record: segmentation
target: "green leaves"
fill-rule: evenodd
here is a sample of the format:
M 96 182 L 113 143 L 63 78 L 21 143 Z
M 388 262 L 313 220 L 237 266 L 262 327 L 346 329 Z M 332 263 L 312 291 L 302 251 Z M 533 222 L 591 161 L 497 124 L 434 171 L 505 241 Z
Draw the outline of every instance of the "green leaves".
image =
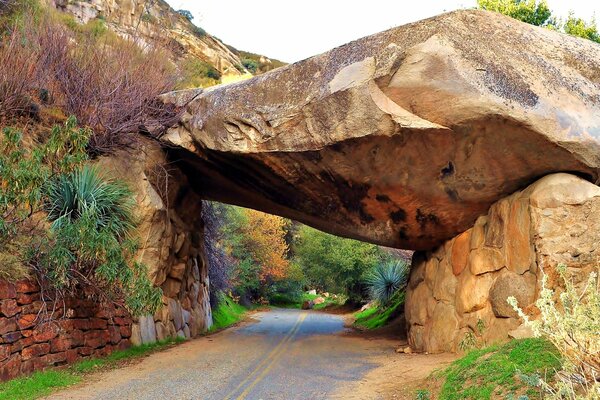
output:
M 86 166 L 81 169 L 60 177 L 50 184 L 48 191 L 48 201 L 47 208 L 49 221 L 53 221 L 53 227 L 57 228 L 68 221 L 73 221 L 85 215 L 92 219 L 96 229 L 106 229 L 119 239 L 124 239 L 127 233 L 134 227 L 133 208 L 134 202 L 132 193 L 124 184 L 113 179 L 103 177 L 95 167 Z
M 124 296 L 128 308 L 135 315 L 153 313 L 160 305 L 162 293 L 159 288 L 155 288 L 149 280 L 146 267 L 132 260 L 138 245 L 130 237 L 130 232 L 135 226 L 133 211 L 134 199 L 131 190 L 122 182 L 102 176 L 96 167 L 85 166 L 69 173 L 61 175 L 49 184 L 47 192 L 47 203 L 48 219 L 52 221 L 51 238 L 46 244 L 47 253 L 41 260 L 46 267 L 48 276 L 55 286 L 73 288 L 82 284 L 91 285 L 108 297 L 118 299 Z
M 405 286 L 407 282 L 409 270 L 408 265 L 400 260 L 379 264 L 367 275 L 366 282 L 369 288 L 370 295 L 373 300 L 377 300 L 382 305 L 386 305 L 390 299 L 397 291 Z
M 537 1 L 539 0 L 479 0 L 477 1 L 479 8 L 486 10 L 498 12 L 527 23 L 538 26 L 542 26 L 547 25 L 550 21 L 552 13 L 545 0 Z
M 303 225 L 299 230 L 294 248 L 295 260 L 302 268 L 306 276 L 314 287 L 333 292 L 346 294 L 354 301 L 361 299 L 363 295 L 363 283 L 367 273 L 386 257 L 377 246 L 349 239 L 340 238 Z
M 597 30 L 595 17 L 589 23 L 582 19 L 574 16 L 572 12 L 570 12 L 565 22 L 553 16 L 545 0 L 478 0 L 477 3 L 480 9 L 498 12 L 521 21 L 537 26 L 541 26 L 555 30 L 561 30 L 570 35 L 579 37 L 600 43 L 600 35 Z

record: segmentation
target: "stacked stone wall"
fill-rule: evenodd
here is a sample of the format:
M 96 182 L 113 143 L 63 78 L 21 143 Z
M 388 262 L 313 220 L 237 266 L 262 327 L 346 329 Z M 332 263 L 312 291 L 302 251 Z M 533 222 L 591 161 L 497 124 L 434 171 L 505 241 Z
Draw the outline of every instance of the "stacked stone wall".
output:
M 15 283 L 0 280 L 0 380 L 6 380 L 47 367 L 71 363 L 83 358 L 105 356 L 118 349 L 125 349 L 131 345 L 132 321 L 128 313 L 123 307 L 111 303 L 105 304 L 87 299 L 67 298 L 56 302 L 46 298 L 35 281 L 21 280 Z
M 456 351 L 475 340 L 483 345 L 529 334 L 506 299 L 510 296 L 515 296 L 521 307 L 535 319 L 537 311 L 534 304 L 539 294 L 542 274 L 547 273 L 550 287 L 559 286 L 560 280 L 556 278 L 555 269 L 558 264 L 566 265 L 571 276 L 578 284 L 584 283 L 592 270 L 597 270 L 600 262 L 600 187 L 575 176 L 566 174 L 554 174 L 544 178 L 529 187 L 495 203 L 486 215 L 478 218 L 474 226 L 433 251 L 414 253 L 405 308 L 410 346 L 416 350 L 432 352 Z

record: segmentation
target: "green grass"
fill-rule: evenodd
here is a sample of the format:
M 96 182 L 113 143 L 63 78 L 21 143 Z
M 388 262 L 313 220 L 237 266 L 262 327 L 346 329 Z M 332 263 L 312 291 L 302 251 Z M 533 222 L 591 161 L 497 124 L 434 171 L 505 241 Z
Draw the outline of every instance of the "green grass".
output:
M 375 329 L 385 325 L 402 311 L 405 296 L 404 292 L 398 292 L 391 297 L 389 305 L 383 307 L 378 305 L 360 312 L 355 313 L 355 320 L 354 325 L 358 327 L 369 329 Z
M 248 309 L 238 304 L 229 297 L 223 294 L 220 298 L 219 304 L 213 312 L 213 324 L 209 331 L 212 332 L 223 329 L 240 321 L 244 316 Z
M 0 383 L 0 400 L 31 400 L 46 396 L 59 389 L 68 387 L 78 383 L 82 380 L 85 375 L 99 369 L 109 368 L 118 366 L 120 361 L 131 359 L 135 359 L 175 343 L 183 341 L 184 339 L 179 338 L 130 348 L 125 350 L 114 352 L 108 356 L 103 358 L 91 358 L 80 361 L 64 369 L 52 369 L 36 372 L 30 376 L 20 377 L 6 382 Z
M 270 304 L 283 308 L 295 308 L 300 309 L 305 301 L 312 301 L 321 296 L 325 301 L 320 304 L 315 304 L 313 308 L 315 310 L 322 310 L 330 306 L 338 305 L 342 305 L 346 302 L 344 296 L 339 295 L 334 300 L 333 296 L 325 297 L 319 294 L 313 295 L 305 292 L 300 296 L 295 296 L 291 297 L 283 294 L 276 294 L 270 297 Z
M 548 342 L 542 339 L 523 339 L 514 341 L 501 345 L 496 345 L 481 349 L 473 350 L 440 373 L 444 381 L 439 398 L 443 400 L 457 400 L 462 399 L 485 400 L 493 398 L 504 398 L 511 395 L 527 394 L 531 400 L 537 397 L 537 392 L 523 382 L 518 377 L 518 372 L 525 374 L 539 373 L 542 377 L 546 374 L 552 375 L 560 366 L 559 352 Z

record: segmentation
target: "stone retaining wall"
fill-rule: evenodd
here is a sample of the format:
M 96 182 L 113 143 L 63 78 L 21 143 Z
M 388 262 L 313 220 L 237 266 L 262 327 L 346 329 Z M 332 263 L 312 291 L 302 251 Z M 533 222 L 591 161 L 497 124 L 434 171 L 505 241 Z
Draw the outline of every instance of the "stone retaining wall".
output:
M 71 363 L 84 357 L 109 355 L 114 349 L 124 349 L 131 345 L 130 339 L 132 328 L 132 321 L 125 309 L 111 304 L 102 304 L 89 300 L 71 298 L 57 303 L 44 299 L 37 283 L 30 281 L 22 280 L 15 283 L 0 281 L 0 380 L 6 380 L 47 367 Z
M 175 337 L 191 338 L 208 330 L 212 324 L 212 314 L 210 306 L 208 268 L 204 253 L 204 225 L 201 217 L 202 203 L 200 196 L 192 190 L 185 175 L 168 159 L 168 155 L 156 142 L 141 139 L 135 154 L 125 151 L 101 159 L 98 163 L 101 169 L 127 182 L 137 197 L 137 213 L 140 222 L 138 230 L 141 248 L 136 258 L 148 267 L 150 277 L 155 285 L 163 289 L 163 305 L 158 312 L 135 320 L 131 340 L 133 344 L 144 344 Z
M 471 339 L 483 343 L 491 343 L 526 334 L 515 312 L 505 301 L 510 296 L 515 296 L 522 307 L 534 317 L 537 312 L 533 304 L 538 296 L 542 271 L 548 273 L 550 285 L 557 285 L 555 266 L 563 263 L 577 282 L 585 282 L 589 273 L 600 266 L 600 188 L 580 178 L 566 174 L 555 174 L 543 178 L 529 187 L 495 203 L 486 215 L 478 218 L 473 228 L 450 240 L 434 251 L 414 253 L 405 307 L 410 345 L 414 350 L 432 352 L 456 351 Z

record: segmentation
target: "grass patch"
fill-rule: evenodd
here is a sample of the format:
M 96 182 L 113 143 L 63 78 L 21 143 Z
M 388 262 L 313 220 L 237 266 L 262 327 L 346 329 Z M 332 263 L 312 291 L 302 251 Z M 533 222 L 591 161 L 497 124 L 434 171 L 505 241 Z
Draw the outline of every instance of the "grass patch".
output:
M 346 299 L 342 296 L 339 295 L 334 299 L 332 295 L 327 297 L 317 294 L 315 295 L 304 292 L 299 296 L 290 297 L 289 295 L 279 294 L 272 295 L 270 299 L 270 304 L 283 308 L 293 308 L 300 309 L 305 301 L 312 301 L 321 296 L 325 301 L 320 304 L 315 304 L 313 307 L 314 310 L 322 310 L 328 307 L 338 305 L 343 305 Z
M 51 369 L 44 371 L 38 371 L 29 376 L 17 378 L 6 382 L 0 383 L 0 400 L 31 400 L 46 396 L 59 389 L 68 387 L 81 382 L 85 375 L 98 370 L 117 367 L 123 361 L 138 358 L 176 343 L 184 341 L 184 339 L 178 338 L 134 347 L 124 350 L 114 352 L 108 356 L 103 358 L 91 358 L 80 361 L 66 368 L 60 369 Z
M 209 331 L 212 332 L 223 329 L 240 321 L 248 310 L 247 308 L 237 303 L 232 299 L 224 294 L 221 294 L 219 303 L 215 310 L 213 310 L 213 324 Z
M 560 355 L 554 346 L 545 340 L 532 338 L 512 341 L 502 345 L 496 345 L 481 349 L 473 350 L 440 373 L 444 381 L 439 398 L 443 400 L 455 400 L 464 399 L 485 400 L 493 398 L 504 398 L 511 395 L 515 396 L 525 394 L 531 399 L 540 398 L 535 390 L 519 379 L 518 373 L 529 374 L 539 373 L 541 376 L 552 375 L 556 369 L 560 368 Z
M 381 306 L 377 305 L 363 311 L 355 313 L 355 320 L 354 325 L 358 327 L 369 329 L 375 329 L 384 326 L 392 319 L 401 313 L 405 297 L 405 292 L 398 292 L 392 296 L 388 306 Z

